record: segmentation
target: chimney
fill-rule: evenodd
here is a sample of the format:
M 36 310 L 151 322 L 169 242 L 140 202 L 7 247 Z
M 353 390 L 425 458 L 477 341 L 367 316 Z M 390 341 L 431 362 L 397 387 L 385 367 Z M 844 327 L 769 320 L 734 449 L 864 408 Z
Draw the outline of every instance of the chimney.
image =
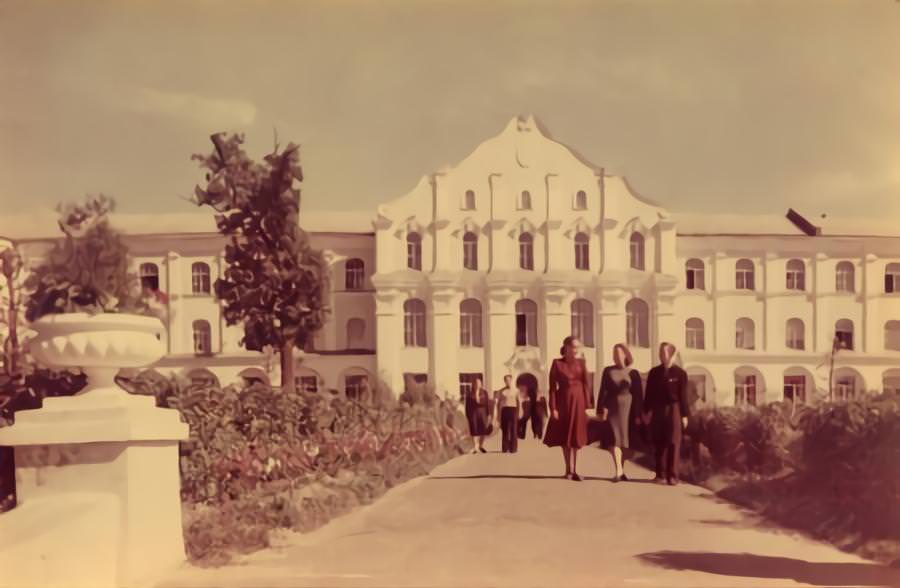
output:
M 793 224 L 808 236 L 817 236 L 821 235 L 821 228 L 814 225 L 793 209 L 789 208 L 786 216 Z

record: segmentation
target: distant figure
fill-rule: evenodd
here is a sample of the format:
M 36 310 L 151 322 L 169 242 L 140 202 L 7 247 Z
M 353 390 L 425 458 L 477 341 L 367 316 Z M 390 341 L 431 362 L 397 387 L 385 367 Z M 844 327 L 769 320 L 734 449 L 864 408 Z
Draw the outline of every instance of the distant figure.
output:
M 686 372 L 674 363 L 677 350 L 671 343 L 661 343 L 659 350 L 660 364 L 650 370 L 647 380 L 647 391 L 644 403 L 645 419 L 649 419 L 651 436 L 655 449 L 656 475 L 655 481 L 659 483 L 678 484 L 679 456 L 683 428 L 686 428 L 689 409 Z
M 501 431 L 501 444 L 503 453 L 517 453 L 517 423 L 519 412 L 519 396 L 518 391 L 512 388 L 512 376 L 507 374 L 504 378 L 505 387 L 495 392 L 496 420 L 500 423 Z
M 481 379 L 476 379 L 466 395 L 465 402 L 465 410 L 470 434 L 475 441 L 475 447 L 472 453 L 487 453 L 483 446 L 485 437 L 489 433 L 488 429 L 490 424 L 490 400 L 488 392 L 483 388 Z
M 605 368 L 602 373 L 597 405 L 597 413 L 603 420 L 608 420 L 613 432 L 613 444 L 609 449 L 613 458 L 615 471 L 613 482 L 624 481 L 628 479 L 624 471 L 623 450 L 631 447 L 629 435 L 630 424 L 640 425 L 642 416 L 643 387 L 639 373 L 630 367 L 633 362 L 631 351 L 623 344 L 616 344 L 613 348 L 613 356 L 614 364 Z
M 585 361 L 579 357 L 580 342 L 574 336 L 569 336 L 564 339 L 560 352 L 562 357 L 552 362 L 549 379 L 549 400 L 551 417 L 544 438 L 545 445 L 562 447 L 566 470 L 565 478 L 575 481 L 582 481 L 577 472 L 577 450 L 587 444 L 587 413 L 589 389 Z
M 519 400 L 520 412 L 517 430 L 518 438 L 522 440 L 526 439 L 528 424 L 529 420 L 534 421 L 534 411 L 536 407 L 533 401 L 527 385 L 523 383 L 519 383 L 517 387 Z

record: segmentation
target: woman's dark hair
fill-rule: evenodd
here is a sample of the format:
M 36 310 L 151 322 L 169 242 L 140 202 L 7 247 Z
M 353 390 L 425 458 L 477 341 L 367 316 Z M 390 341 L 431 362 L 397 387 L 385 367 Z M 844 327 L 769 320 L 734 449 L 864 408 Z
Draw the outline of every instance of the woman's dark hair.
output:
M 577 340 L 577 337 L 571 335 L 564 338 L 562 345 L 560 349 L 560 356 L 565 356 L 565 349 L 573 344 L 573 342 Z
M 616 343 L 613 348 L 613 361 L 615 364 L 616 350 L 621 349 L 625 356 L 624 363 L 624 367 L 630 367 L 633 363 L 633 358 L 632 354 L 629 349 L 626 345 L 621 343 Z

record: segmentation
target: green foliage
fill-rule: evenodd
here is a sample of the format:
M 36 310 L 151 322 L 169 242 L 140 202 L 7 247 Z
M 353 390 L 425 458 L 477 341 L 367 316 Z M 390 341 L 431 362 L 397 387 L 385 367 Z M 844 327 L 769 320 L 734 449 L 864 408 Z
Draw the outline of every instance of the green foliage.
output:
M 452 403 L 439 401 L 392 402 L 379 385 L 378 392 L 367 404 L 344 399 L 340 394 L 299 392 L 289 395 L 262 384 L 221 388 L 193 384 L 182 378 L 164 378 L 150 372 L 119 382 L 131 392 L 154 395 L 159 405 L 178 409 L 190 428 L 190 439 L 182 443 L 180 460 L 187 550 L 193 561 L 210 564 L 223 564 L 231 554 L 266 547 L 270 529 L 282 527 L 304 531 L 313 529 L 355 505 L 368 503 L 396 484 L 418 475 L 471 448 L 464 417 Z
M 778 403 L 749 409 L 732 407 L 701 410 L 691 418 L 685 451 L 689 455 L 681 471 L 685 478 L 697 483 L 714 483 L 722 496 L 751 508 L 782 524 L 806 530 L 813 535 L 862 554 L 889 562 L 900 556 L 900 511 L 897 499 L 900 494 L 900 398 L 895 394 L 841 403 L 825 403 L 812 407 L 803 407 L 792 418 L 789 404 Z
M 195 189 L 195 204 L 215 209 L 217 228 L 230 240 L 225 250 L 227 269 L 215 285 L 216 296 L 224 303 L 223 313 L 228 325 L 242 324 L 244 328 L 242 343 L 246 349 L 260 351 L 269 346 L 282 354 L 282 387 L 291 390 L 293 386 L 292 370 L 283 368 L 293 364 L 284 358 L 296 347 L 303 349 L 327 319 L 328 266 L 321 252 L 310 247 L 308 236 L 299 226 L 300 190 L 294 185 L 302 181 L 298 146 L 291 144 L 281 152 L 278 147 L 261 162 L 253 161 L 242 148 L 243 136 L 212 135 L 213 154 L 193 156 L 208 170 L 206 187 Z
M 123 312 L 146 313 L 150 309 L 142 298 L 138 280 L 128 270 L 128 251 L 120 236 L 108 225 L 108 215 L 114 208 L 114 201 L 102 196 L 87 198 L 84 204 L 70 204 L 57 207 L 61 216 L 59 225 L 65 237 L 52 248 L 44 262 L 33 270 L 24 284 L 29 293 L 26 303 L 26 319 L 32 322 L 47 314 L 78 312 L 100 313 L 105 312 Z

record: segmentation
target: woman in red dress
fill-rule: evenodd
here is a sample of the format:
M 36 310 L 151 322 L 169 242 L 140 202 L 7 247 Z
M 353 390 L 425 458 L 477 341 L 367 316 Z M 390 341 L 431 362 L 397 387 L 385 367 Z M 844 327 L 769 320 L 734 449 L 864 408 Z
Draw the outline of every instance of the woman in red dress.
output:
M 554 360 L 551 366 L 549 378 L 549 389 L 550 419 L 544 439 L 545 445 L 562 447 L 566 470 L 565 478 L 575 481 L 582 481 L 577 472 L 577 451 L 587 444 L 587 417 L 586 410 L 590 403 L 588 396 L 591 392 L 588 384 L 586 366 L 584 360 L 578 357 L 580 343 L 574 336 L 567 336 L 560 351 L 562 357 Z

